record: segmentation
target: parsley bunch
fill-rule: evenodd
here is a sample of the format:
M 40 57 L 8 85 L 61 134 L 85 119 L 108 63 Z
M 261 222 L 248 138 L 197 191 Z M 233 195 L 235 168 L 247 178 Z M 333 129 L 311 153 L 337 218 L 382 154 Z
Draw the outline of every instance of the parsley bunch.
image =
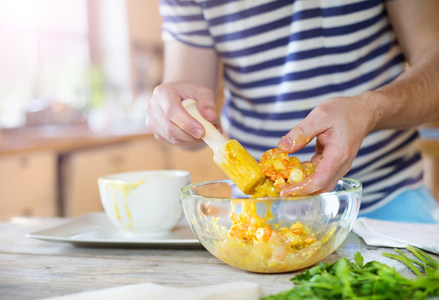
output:
M 294 288 L 275 295 L 266 296 L 262 300 L 298 300 L 331 299 L 347 299 L 368 300 L 393 299 L 397 300 L 408 299 L 413 300 L 426 299 L 430 296 L 439 296 L 439 264 L 431 257 L 420 249 L 409 246 L 406 248 L 414 255 L 414 259 L 408 257 L 398 250 L 394 250 L 399 254 L 382 253 L 383 256 L 399 260 L 408 266 L 418 277 L 414 280 L 401 276 L 394 268 L 374 260 L 363 265 L 363 256 L 358 251 L 354 256 L 355 262 L 350 262 L 346 258 L 342 258 L 331 264 L 322 262 L 303 273 L 295 276 L 290 280 L 295 284 Z M 423 274 L 415 265 L 425 272 Z

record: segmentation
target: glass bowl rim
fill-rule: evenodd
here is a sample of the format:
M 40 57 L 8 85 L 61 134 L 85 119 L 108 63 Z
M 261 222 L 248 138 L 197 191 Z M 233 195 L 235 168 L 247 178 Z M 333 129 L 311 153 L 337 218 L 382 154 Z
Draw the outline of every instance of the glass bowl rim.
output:
M 280 197 L 249 198 L 239 197 L 222 197 L 206 196 L 189 194 L 187 191 L 194 187 L 210 184 L 217 183 L 233 183 L 231 179 L 213 180 L 209 181 L 205 181 L 194 183 L 189 184 L 182 188 L 181 191 L 182 194 L 188 197 L 192 197 L 198 199 L 212 200 L 219 201 L 242 200 L 248 200 L 260 202 L 269 201 L 284 201 L 293 200 L 295 201 L 312 199 L 313 198 L 322 198 L 323 195 L 326 196 L 347 194 L 348 193 L 362 191 L 362 183 L 355 179 L 344 177 L 337 182 L 341 181 L 354 183 L 355 187 L 347 190 L 327 192 L 319 194 L 311 195 L 300 196 Z

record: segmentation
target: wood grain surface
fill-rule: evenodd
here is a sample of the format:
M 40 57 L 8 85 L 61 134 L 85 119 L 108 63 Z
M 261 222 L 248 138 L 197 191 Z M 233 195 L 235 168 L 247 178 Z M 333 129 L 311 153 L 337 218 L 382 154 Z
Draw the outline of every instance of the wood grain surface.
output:
M 25 237 L 25 234 L 54 226 L 67 221 L 61 218 L 15 218 L 8 222 L 0 223 L 0 298 L 4 300 L 37 299 L 138 283 L 149 282 L 178 287 L 191 287 L 230 282 L 243 281 L 255 282 L 259 284 L 262 295 L 274 294 L 292 287 L 290 279 L 295 273 L 273 274 L 256 274 L 233 268 L 222 262 L 203 249 L 164 249 L 142 248 L 95 248 L 77 247 L 64 243 L 42 241 Z M 395 265 L 400 272 L 406 275 L 411 273 L 399 263 L 381 256 L 381 252 L 393 250 L 366 246 L 363 241 L 351 233 L 345 243 L 325 260 L 331 263 L 342 256 L 352 259 L 355 252 L 360 250 L 366 261 L 376 260 Z

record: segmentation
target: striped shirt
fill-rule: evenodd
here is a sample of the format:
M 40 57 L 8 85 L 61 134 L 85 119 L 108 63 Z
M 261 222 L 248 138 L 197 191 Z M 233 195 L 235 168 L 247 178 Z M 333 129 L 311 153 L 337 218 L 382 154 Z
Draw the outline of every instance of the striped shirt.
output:
M 277 147 L 280 138 L 290 131 L 322 101 L 335 96 L 350 96 L 374 89 L 392 81 L 404 71 L 405 60 L 391 27 L 383 2 L 379 0 L 251 0 L 185 0 L 161 0 L 160 9 L 163 21 L 162 36 L 164 41 L 179 41 L 189 45 L 215 49 L 224 63 L 225 98 L 221 123 L 230 138 L 236 139 L 257 159 L 268 149 Z M 364 184 L 361 212 L 369 212 L 381 206 L 403 190 L 419 185 L 422 180 L 422 168 L 421 157 L 416 144 L 418 134 L 416 129 L 406 130 L 385 130 L 369 134 L 364 140 L 350 171 L 346 176 L 360 180 Z M 304 161 L 311 158 L 314 152 L 315 141 L 293 155 Z

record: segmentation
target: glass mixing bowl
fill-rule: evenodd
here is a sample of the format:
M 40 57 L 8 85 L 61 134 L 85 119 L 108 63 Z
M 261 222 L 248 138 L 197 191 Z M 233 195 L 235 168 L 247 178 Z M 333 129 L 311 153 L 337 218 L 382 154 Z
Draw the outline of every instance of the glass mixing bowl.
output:
M 299 197 L 283 198 L 249 198 L 241 193 L 237 187 L 229 180 L 214 181 L 191 184 L 182 189 L 181 198 L 184 212 L 193 232 L 204 247 L 213 255 L 231 266 L 249 271 L 261 273 L 275 273 L 288 272 L 305 268 L 322 260 L 338 248 L 350 232 L 357 217 L 360 205 L 362 192 L 362 184 L 354 179 L 342 178 L 338 183 L 333 192 Z

